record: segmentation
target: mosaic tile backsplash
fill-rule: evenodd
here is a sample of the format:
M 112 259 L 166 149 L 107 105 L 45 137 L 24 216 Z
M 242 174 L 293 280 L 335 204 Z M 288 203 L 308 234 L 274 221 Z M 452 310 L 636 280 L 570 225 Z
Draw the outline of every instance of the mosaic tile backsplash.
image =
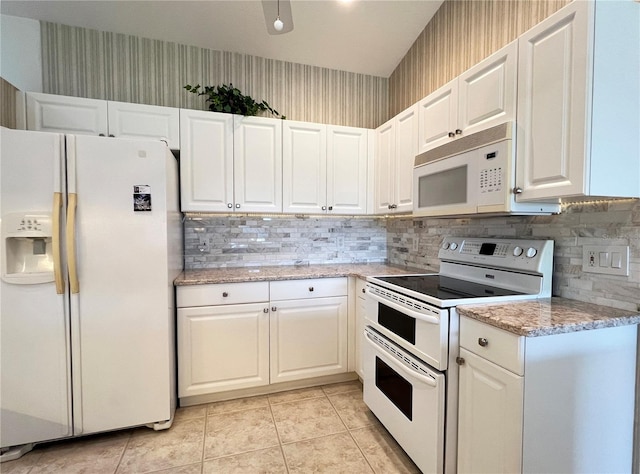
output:
M 627 200 L 565 205 L 562 214 L 554 216 L 504 217 L 461 219 L 393 218 L 387 221 L 387 249 L 389 263 L 424 268 L 429 266 L 438 268 L 439 263 L 437 256 L 442 239 L 446 235 L 478 237 L 551 239 L 555 242 L 554 253 L 553 295 L 634 311 L 640 311 L 640 200 Z M 630 246 L 629 276 L 614 276 L 582 272 L 582 249 L 584 245 L 626 245 Z
M 268 265 L 325 264 L 385 262 L 387 257 L 387 239 L 384 219 L 375 218 L 301 217 L 276 216 L 272 217 L 221 216 L 217 217 L 187 217 L 185 221 L 185 269 L 217 268 Z

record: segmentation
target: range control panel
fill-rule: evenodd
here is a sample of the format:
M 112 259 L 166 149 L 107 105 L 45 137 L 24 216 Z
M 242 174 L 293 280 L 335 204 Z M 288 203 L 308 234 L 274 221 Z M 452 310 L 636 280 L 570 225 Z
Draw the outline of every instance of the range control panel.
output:
M 541 272 L 542 268 L 552 264 L 554 240 L 505 239 L 475 238 L 445 237 L 438 254 L 439 260 L 460 263 L 466 263 L 517 270 Z

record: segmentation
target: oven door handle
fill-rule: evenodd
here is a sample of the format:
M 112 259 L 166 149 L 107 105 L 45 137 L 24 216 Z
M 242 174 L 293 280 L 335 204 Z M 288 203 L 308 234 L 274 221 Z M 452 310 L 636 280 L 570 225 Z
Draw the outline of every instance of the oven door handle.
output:
M 428 323 L 435 324 L 440 324 L 440 318 L 435 316 L 429 315 L 424 314 L 411 309 L 396 303 L 383 298 L 373 293 L 367 288 L 366 294 L 376 301 L 399 311 L 405 314 L 414 318 Z
M 420 381 L 429 385 L 433 387 L 437 387 L 437 381 L 433 378 L 415 371 L 405 366 L 390 356 L 386 358 L 386 362 L 390 362 L 396 369 L 402 372 L 407 376 Z M 387 353 L 383 348 L 379 346 L 373 341 L 372 341 L 365 331 L 365 340 L 374 348 L 385 353 Z

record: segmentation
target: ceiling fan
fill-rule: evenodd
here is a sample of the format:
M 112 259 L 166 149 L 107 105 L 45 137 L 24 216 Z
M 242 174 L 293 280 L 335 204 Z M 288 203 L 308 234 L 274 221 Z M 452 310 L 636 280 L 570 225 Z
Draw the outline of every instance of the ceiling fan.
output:
M 267 30 L 270 35 L 279 35 L 287 33 L 293 30 L 293 20 L 291 10 L 291 0 L 262 0 L 262 4 L 265 20 Z

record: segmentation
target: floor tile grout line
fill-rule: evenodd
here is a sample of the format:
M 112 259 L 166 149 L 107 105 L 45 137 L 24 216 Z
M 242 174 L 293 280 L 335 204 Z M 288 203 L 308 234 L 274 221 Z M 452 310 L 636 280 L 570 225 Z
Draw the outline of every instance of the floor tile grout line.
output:
M 206 448 L 206 443 L 208 424 L 208 410 L 210 404 L 205 404 L 204 423 L 203 436 L 202 445 L 202 449 L 200 463 L 200 473 L 202 474 L 204 471 L 205 452 Z
M 122 451 L 120 455 L 120 457 L 114 471 L 113 470 L 114 474 L 116 474 L 118 470 L 119 469 L 123 459 L 126 451 L 132 438 L 132 432 L 133 431 L 129 430 L 129 434 L 126 442 Z
M 280 452 L 282 456 L 285 467 L 286 472 L 289 473 L 290 471 L 288 461 L 284 451 L 284 447 L 283 444 L 273 412 L 272 406 L 267 396 L 268 401 L 268 405 L 271 416 L 276 434 L 277 439 Z

